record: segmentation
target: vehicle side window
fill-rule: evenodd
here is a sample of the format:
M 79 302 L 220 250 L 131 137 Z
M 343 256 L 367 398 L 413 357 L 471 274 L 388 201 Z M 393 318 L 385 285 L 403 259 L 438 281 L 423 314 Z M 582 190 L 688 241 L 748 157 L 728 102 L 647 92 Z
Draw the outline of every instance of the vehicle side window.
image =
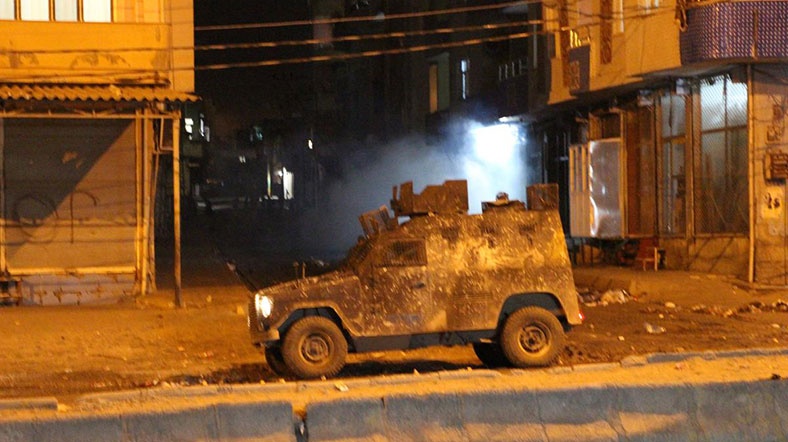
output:
M 379 263 L 380 266 L 422 266 L 427 265 L 425 241 L 418 239 L 416 240 L 397 240 L 386 244 L 383 255 Z

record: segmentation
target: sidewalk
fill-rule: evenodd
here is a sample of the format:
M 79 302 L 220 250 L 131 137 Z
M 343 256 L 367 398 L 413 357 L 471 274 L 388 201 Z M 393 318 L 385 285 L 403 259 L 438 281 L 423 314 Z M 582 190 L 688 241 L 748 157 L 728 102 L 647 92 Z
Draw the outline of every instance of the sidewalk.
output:
M 686 307 L 702 304 L 719 306 L 723 308 L 733 308 L 756 301 L 771 303 L 781 299 L 788 302 L 788 288 L 758 289 L 748 287 L 748 283 L 732 276 L 710 274 L 672 270 L 644 271 L 638 268 L 614 266 L 576 266 L 574 270 L 575 284 L 579 289 L 586 288 L 602 292 L 613 289 L 625 289 L 630 295 L 640 298 L 646 297 L 650 302 L 672 302 L 679 306 Z

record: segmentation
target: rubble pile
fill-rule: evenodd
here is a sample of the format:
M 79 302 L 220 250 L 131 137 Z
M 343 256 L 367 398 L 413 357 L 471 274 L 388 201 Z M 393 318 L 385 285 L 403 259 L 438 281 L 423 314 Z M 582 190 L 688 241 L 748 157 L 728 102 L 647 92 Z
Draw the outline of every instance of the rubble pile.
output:
M 578 288 L 578 294 L 580 302 L 584 305 L 589 307 L 602 306 L 606 306 L 610 304 L 623 304 L 634 300 L 634 298 L 627 290 L 621 289 L 613 289 L 602 292 L 586 288 Z
M 708 306 L 704 304 L 700 304 L 693 306 L 690 310 L 695 313 L 715 315 L 725 317 L 730 317 L 739 314 L 770 312 L 784 312 L 788 313 L 788 302 L 780 299 L 768 304 L 758 301 L 751 302 L 735 309 L 731 308 L 726 309 L 719 306 Z

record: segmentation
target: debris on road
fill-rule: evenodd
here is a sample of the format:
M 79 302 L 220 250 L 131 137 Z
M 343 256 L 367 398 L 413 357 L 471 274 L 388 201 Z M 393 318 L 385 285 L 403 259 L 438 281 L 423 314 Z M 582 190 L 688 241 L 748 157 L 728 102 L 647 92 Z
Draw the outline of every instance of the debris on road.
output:
M 667 330 L 663 327 L 658 325 L 653 325 L 645 321 L 644 326 L 646 331 L 650 334 L 659 334 L 667 332 L 665 331 Z
M 623 304 L 632 301 L 634 298 L 629 294 L 627 290 L 621 289 L 613 289 L 602 292 L 586 289 L 578 289 L 578 294 L 582 303 L 587 306 L 591 307 L 598 306 L 605 306 L 611 304 Z
M 708 306 L 704 304 L 698 304 L 689 309 L 694 313 L 707 314 L 725 317 L 733 317 L 740 314 L 752 314 L 766 312 L 788 312 L 788 303 L 780 299 L 770 304 L 766 304 L 762 302 L 758 301 L 751 302 L 746 305 L 733 309 L 728 309 L 718 306 Z

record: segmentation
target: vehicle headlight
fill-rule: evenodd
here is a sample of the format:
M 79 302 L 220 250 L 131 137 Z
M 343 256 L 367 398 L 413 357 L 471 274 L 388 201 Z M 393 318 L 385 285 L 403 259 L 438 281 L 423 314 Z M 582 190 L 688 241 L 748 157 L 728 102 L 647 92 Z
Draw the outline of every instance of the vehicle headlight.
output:
M 273 300 L 269 297 L 265 295 L 257 294 L 255 296 L 255 307 L 257 316 L 263 318 L 267 318 L 271 315 L 273 307 Z

